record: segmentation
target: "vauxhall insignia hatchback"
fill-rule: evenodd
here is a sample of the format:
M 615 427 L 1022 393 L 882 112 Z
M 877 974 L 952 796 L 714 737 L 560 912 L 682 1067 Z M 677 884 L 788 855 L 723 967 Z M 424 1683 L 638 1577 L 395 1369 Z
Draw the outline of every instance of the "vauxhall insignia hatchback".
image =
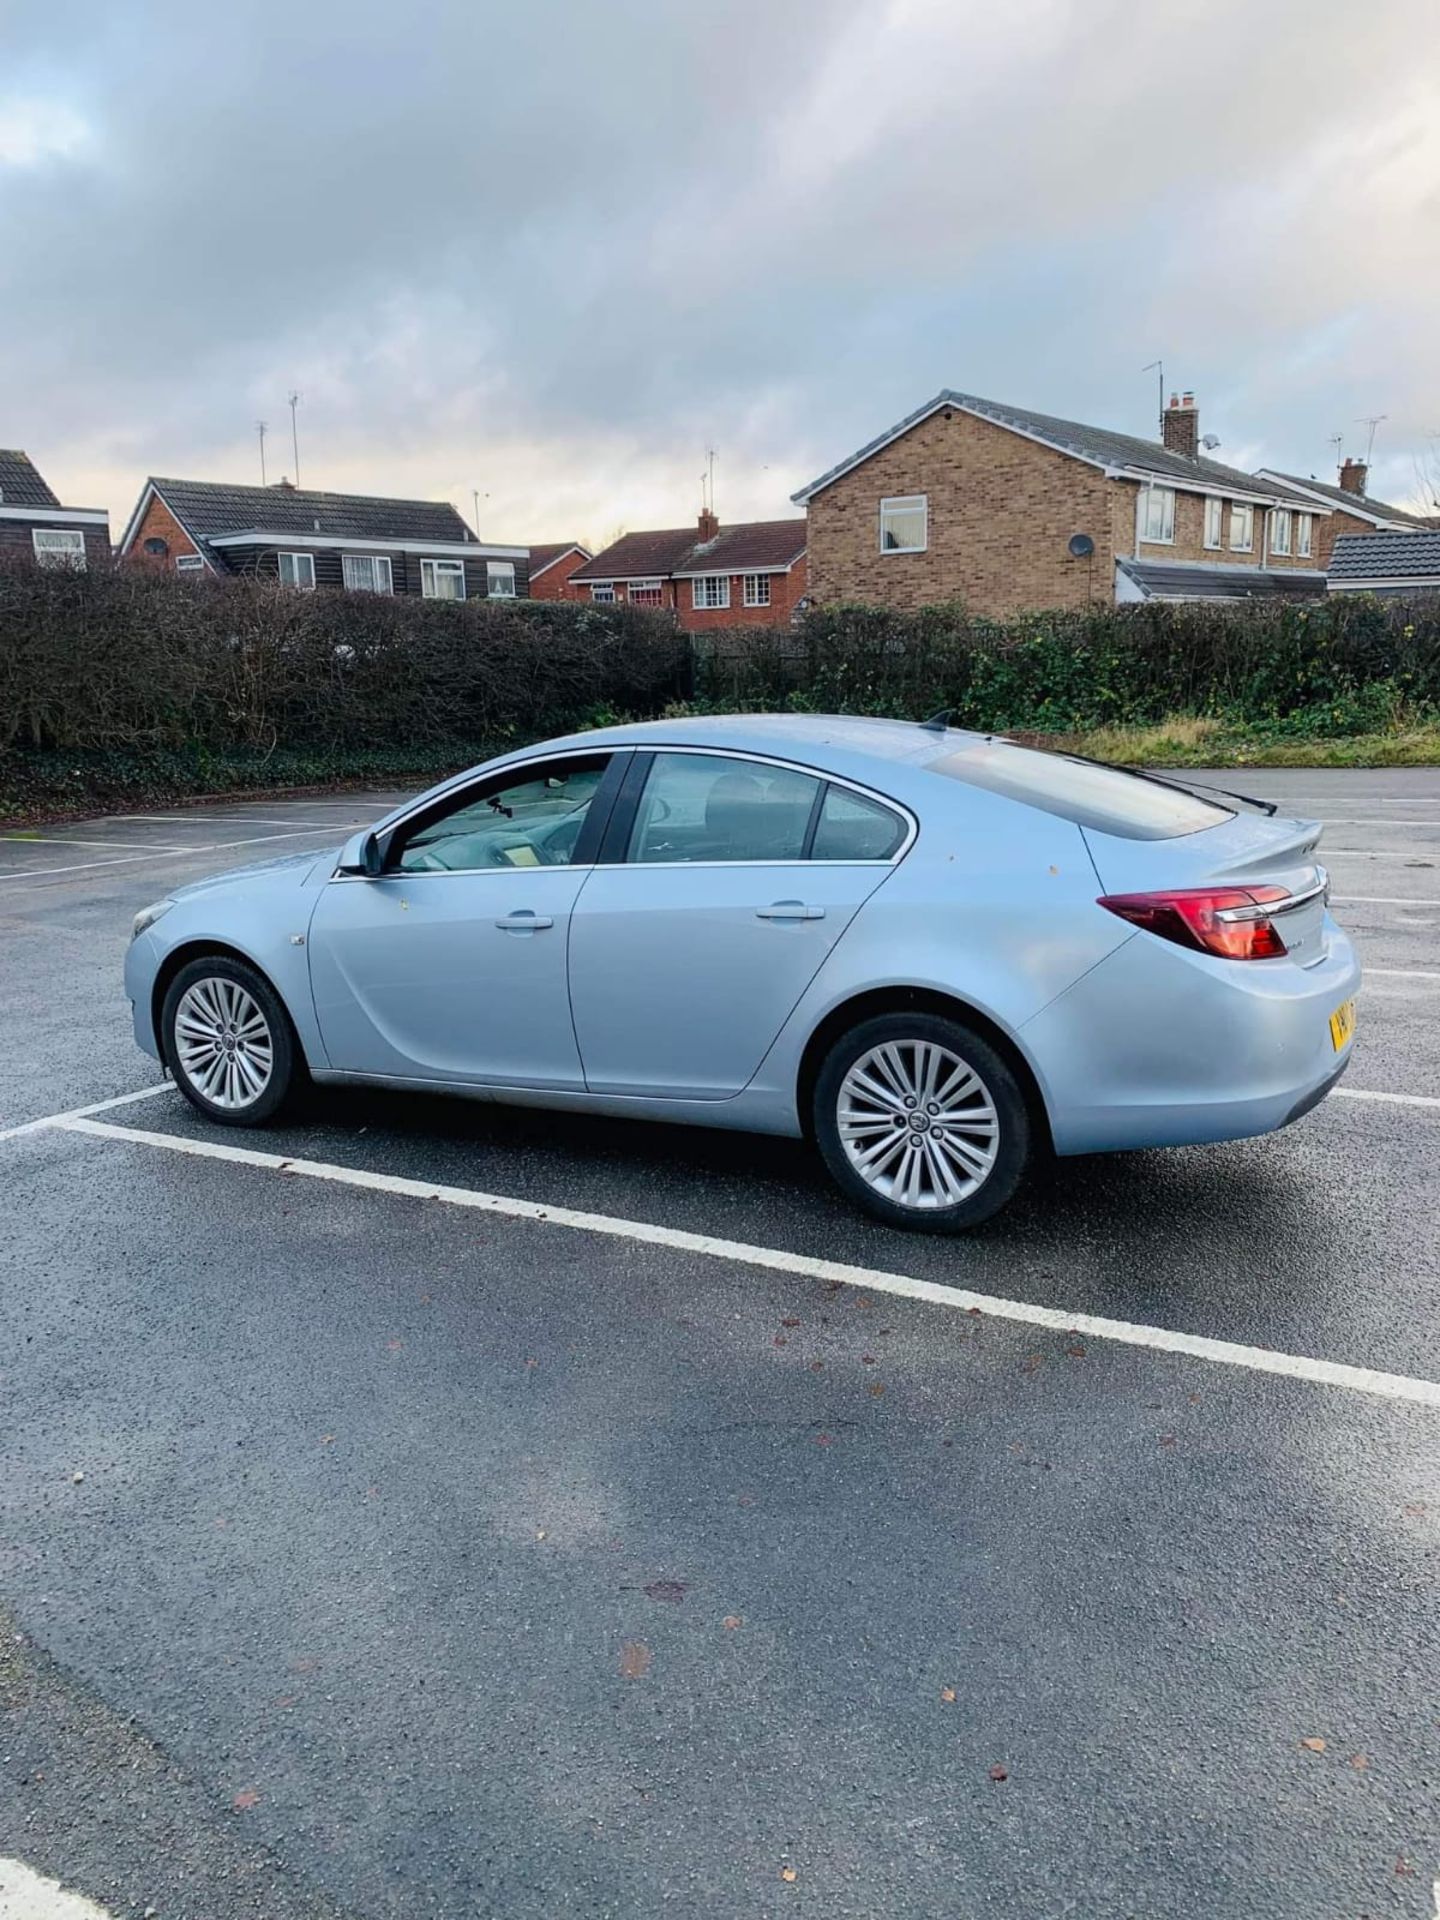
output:
M 1330 914 L 1316 822 L 1279 817 L 1272 805 L 930 723 L 756 714 L 615 727 L 524 748 L 439 785 L 322 857 L 309 852 L 179 889 L 137 916 L 124 974 L 137 1038 L 206 1117 L 229 1126 L 268 1122 L 302 1080 L 442 1091 L 489 1100 L 810 1137 L 838 1186 L 863 1208 L 896 1226 L 945 1231 L 975 1226 L 1007 1203 L 1037 1156 L 1219 1142 L 1278 1129 L 1319 1103 L 1349 1064 L 1360 970 L 1350 941 Z

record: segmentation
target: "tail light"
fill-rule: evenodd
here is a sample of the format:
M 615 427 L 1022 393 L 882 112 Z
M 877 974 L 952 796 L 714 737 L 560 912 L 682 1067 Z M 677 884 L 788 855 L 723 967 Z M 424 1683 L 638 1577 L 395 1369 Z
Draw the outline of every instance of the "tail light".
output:
M 1258 886 L 1247 888 L 1197 888 L 1102 897 L 1097 904 L 1136 926 L 1179 945 L 1216 956 L 1241 960 L 1267 959 L 1286 955 L 1286 946 L 1270 915 L 1271 908 L 1292 898 L 1286 888 L 1275 886 Z

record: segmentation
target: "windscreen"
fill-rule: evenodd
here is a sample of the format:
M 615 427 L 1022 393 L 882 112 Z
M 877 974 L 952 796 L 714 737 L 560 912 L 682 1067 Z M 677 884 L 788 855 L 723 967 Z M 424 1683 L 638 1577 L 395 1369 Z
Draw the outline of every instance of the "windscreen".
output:
M 1234 816 L 1232 808 L 1121 769 L 999 741 L 980 741 L 930 763 L 928 770 L 1035 807 L 1084 827 L 1126 839 L 1155 840 L 1180 837 L 1213 827 Z

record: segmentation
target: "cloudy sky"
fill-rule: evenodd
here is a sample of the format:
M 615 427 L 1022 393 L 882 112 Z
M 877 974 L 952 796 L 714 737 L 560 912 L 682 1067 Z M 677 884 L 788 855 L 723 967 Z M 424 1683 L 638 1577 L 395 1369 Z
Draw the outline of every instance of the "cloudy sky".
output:
M 1331 475 L 1334 433 L 1361 452 L 1378 414 L 1372 492 L 1415 499 L 1417 461 L 1440 446 L 1440 7 L 1435 0 L 622 0 L 78 0 L 0 0 L 0 444 L 25 446 L 69 502 L 108 505 L 120 528 L 146 473 L 258 480 L 255 420 L 268 419 L 270 479 L 292 469 L 286 392 L 300 390 L 301 478 L 308 485 L 451 498 L 495 540 L 605 539 L 620 528 L 684 523 L 694 513 L 707 446 L 717 449 L 717 507 L 725 519 L 785 514 L 791 491 L 945 385 L 1139 433 L 1154 432 L 1156 356 L 1172 385 L 1192 387 L 1225 461 Z

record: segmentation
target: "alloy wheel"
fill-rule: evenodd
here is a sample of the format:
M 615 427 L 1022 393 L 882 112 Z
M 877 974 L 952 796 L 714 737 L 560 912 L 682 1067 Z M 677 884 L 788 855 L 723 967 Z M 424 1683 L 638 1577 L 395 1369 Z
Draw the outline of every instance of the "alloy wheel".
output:
M 252 995 L 240 983 L 217 974 L 195 981 L 183 995 L 175 1011 L 173 1037 L 178 1063 L 197 1092 L 214 1106 L 234 1112 L 248 1107 L 260 1099 L 270 1082 L 274 1067 L 274 1043 L 268 1020 Z
M 973 1195 L 994 1169 L 1000 1145 L 999 1117 L 993 1097 L 981 1077 L 958 1053 L 933 1041 L 900 1039 L 881 1043 L 861 1055 L 846 1072 L 837 1097 L 836 1122 L 843 1151 L 857 1174 L 875 1191 L 898 1206 L 921 1210 L 950 1209 Z

